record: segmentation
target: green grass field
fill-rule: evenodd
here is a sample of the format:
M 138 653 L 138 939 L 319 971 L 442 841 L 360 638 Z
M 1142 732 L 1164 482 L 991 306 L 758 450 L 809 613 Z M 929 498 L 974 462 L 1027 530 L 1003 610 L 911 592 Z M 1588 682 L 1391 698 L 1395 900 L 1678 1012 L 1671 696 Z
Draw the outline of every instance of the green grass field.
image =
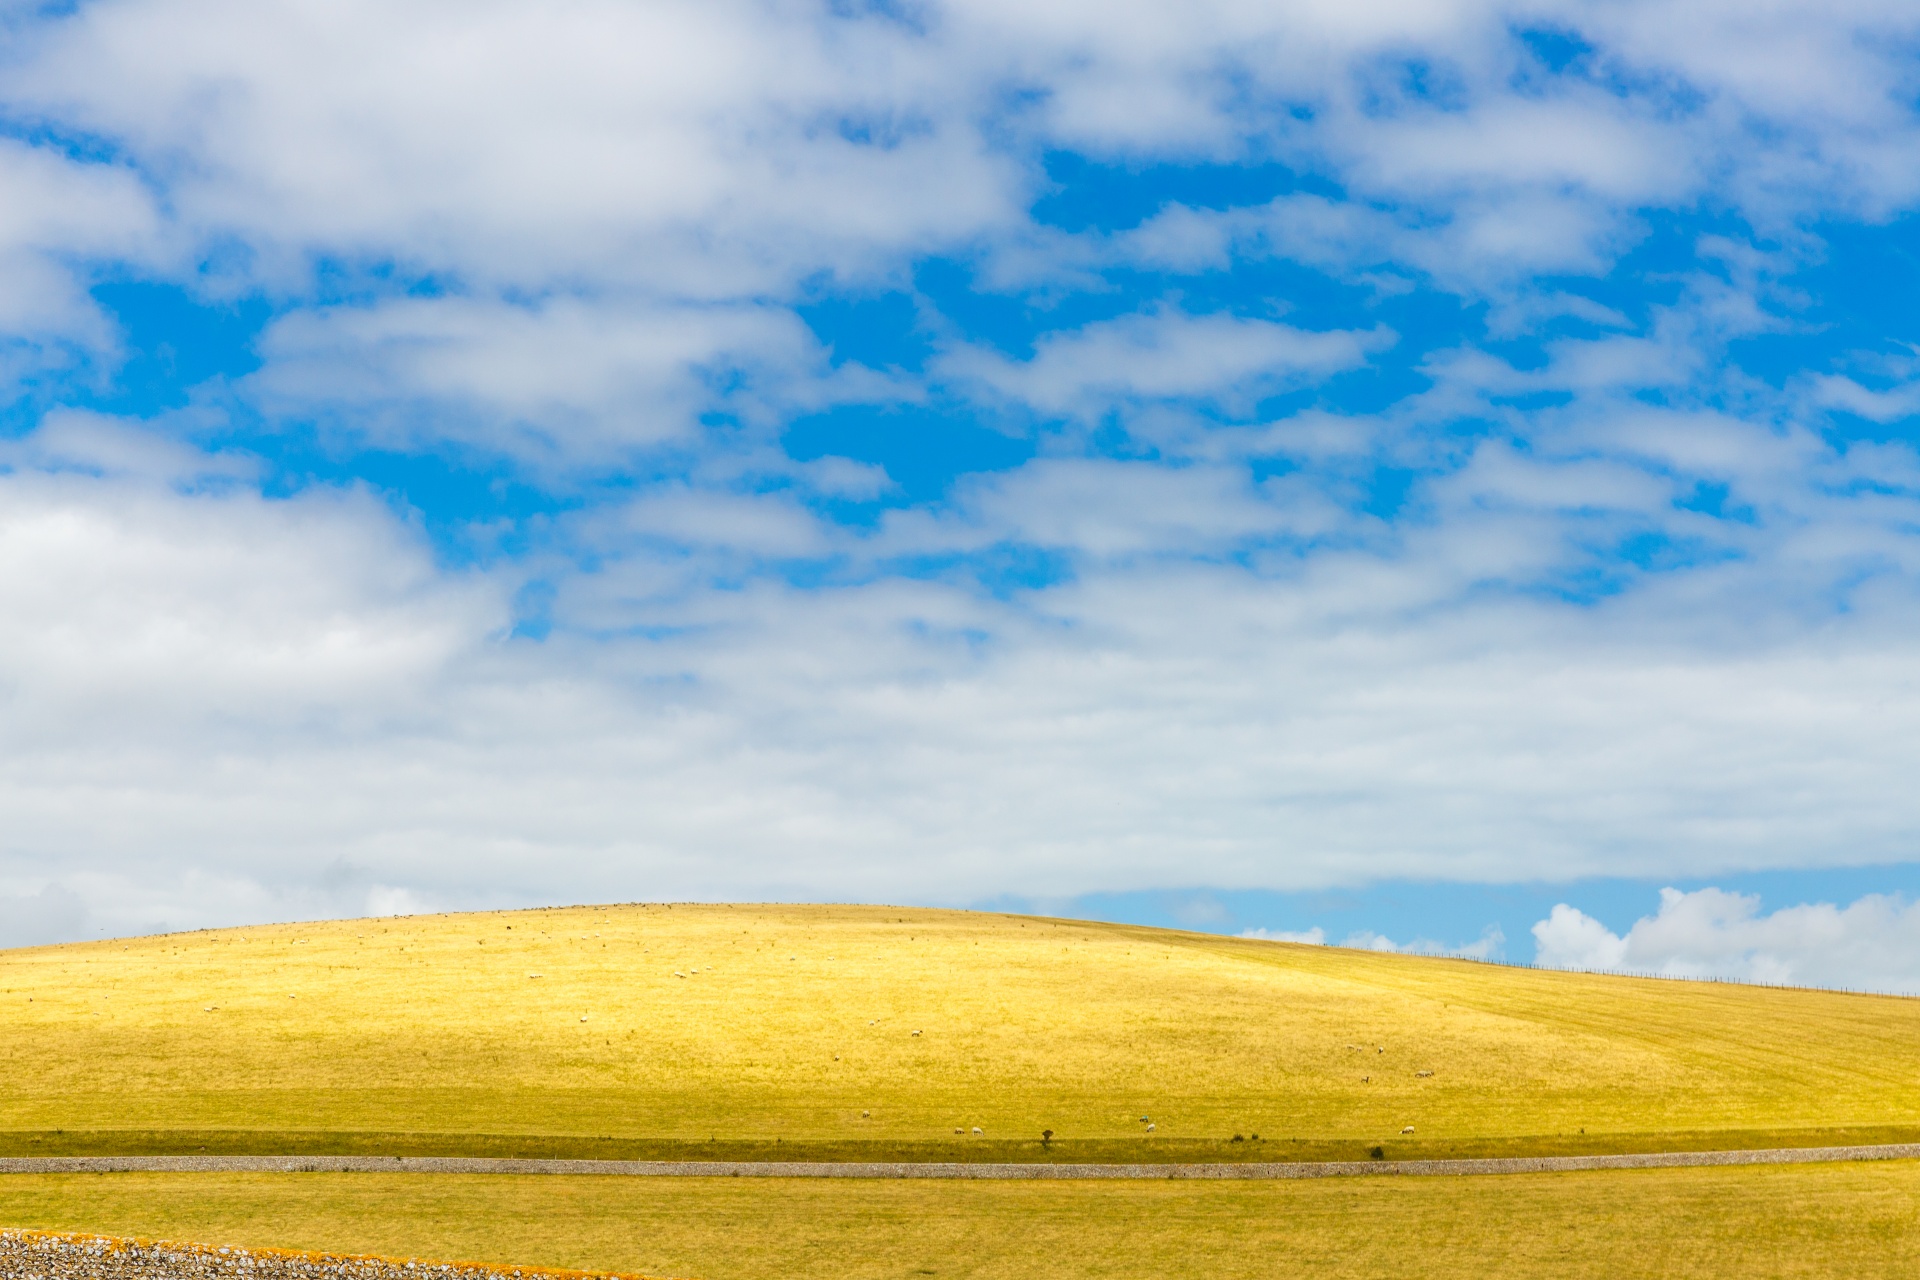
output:
M 1902 1139 L 1920 1137 L 1920 1000 L 1565 974 L 1138 928 L 973 913 L 879 908 L 676 906 L 565 909 L 239 929 L 0 953 L 0 1151 L 381 1151 L 628 1155 L 1164 1159 L 1359 1155 L 1376 1143 L 1393 1155 L 1640 1149 Z
M 813 1180 L 454 1177 L 380 1174 L 0 1176 L 0 1217 L 10 1224 L 247 1245 L 603 1269 L 719 1280 L 880 1280 L 929 1276 L 1037 1280 L 1197 1276 L 1220 1280 L 1299 1274 L 1333 1277 L 1832 1277 L 1910 1277 L 1920 1270 L 1920 1165 L 1907 1163 L 1630 1171 L 1481 1178 L 1351 1179 L 1304 1182 L 997 1183 L 825 1182 Z

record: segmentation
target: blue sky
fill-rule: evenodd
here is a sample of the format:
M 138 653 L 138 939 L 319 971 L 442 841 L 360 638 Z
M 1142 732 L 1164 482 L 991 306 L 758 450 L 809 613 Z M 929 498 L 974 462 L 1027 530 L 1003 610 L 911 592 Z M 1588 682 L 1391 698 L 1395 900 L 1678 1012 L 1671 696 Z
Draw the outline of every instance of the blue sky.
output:
M 1920 19 L 1899 3 L 1604 3 L 1147 4 L 473 3 L 113 2 L 8 6 L 0 78 L 0 424 L 0 942 L 262 919 L 590 900 L 782 898 L 998 905 L 1552 963 L 1883 987 L 1920 987 L 1913 767 L 1920 744 L 1920 60 Z

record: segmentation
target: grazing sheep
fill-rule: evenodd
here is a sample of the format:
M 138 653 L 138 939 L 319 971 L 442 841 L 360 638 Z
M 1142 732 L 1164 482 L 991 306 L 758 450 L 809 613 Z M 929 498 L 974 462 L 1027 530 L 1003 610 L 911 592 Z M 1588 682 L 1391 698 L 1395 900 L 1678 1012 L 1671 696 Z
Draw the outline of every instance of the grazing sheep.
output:
M 974 1126 L 971 1131 L 975 1135 L 983 1135 L 983 1129 L 979 1126 Z
M 1156 1125 L 1150 1122 L 1147 1126 L 1146 1131 L 1150 1133 L 1155 1131 Z
M 1417 1078 L 1425 1078 L 1432 1077 L 1435 1073 L 1431 1070 L 1423 1070 L 1415 1072 Z
M 1401 1134 L 1411 1134 L 1415 1132 L 1414 1126 L 1408 1125 L 1401 1130 Z

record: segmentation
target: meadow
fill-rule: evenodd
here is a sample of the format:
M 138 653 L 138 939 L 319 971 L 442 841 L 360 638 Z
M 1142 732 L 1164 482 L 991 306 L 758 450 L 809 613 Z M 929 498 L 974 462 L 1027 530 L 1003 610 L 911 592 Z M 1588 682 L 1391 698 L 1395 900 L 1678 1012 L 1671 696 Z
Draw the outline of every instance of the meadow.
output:
M 1201 1276 L 1219 1280 L 1298 1274 L 1333 1277 L 1622 1276 L 1911 1277 L 1920 1266 L 1920 1163 L 1644 1170 L 1473 1178 L 1373 1178 L 1294 1182 L 823 1182 L 816 1180 L 460 1177 L 380 1174 L 0 1176 L 0 1218 L 10 1224 L 258 1246 L 564 1266 L 716 1280 L 887 1280 L 916 1277 L 1077 1280 L 1082 1277 Z
M 0 1152 L 287 1151 L 860 1158 L 1141 1159 L 1356 1157 L 1378 1144 L 1393 1156 L 1745 1146 L 1912 1139 L 1920 1135 L 1920 1000 L 1572 974 L 1102 924 L 978 913 L 858 907 L 656 905 L 559 909 L 244 928 L 0 952 Z

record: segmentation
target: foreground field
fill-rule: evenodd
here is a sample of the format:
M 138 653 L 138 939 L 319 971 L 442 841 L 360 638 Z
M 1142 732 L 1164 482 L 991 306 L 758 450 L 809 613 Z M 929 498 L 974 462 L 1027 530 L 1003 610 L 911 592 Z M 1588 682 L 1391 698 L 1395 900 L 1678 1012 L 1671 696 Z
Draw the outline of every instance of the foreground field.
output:
M 1376 1144 L 1399 1156 L 1900 1139 L 1920 1133 L 1920 1000 L 1573 975 L 1135 928 L 984 914 L 875 908 L 681 906 L 588 908 L 243 929 L 0 953 L 0 1148 L 11 1154 L 83 1150 L 327 1150 L 626 1155 L 950 1156 L 1100 1159 L 1353 1156 Z
M 828 1183 L 794 1180 L 454 1177 L 367 1174 L 0 1176 L 0 1219 L 14 1225 L 262 1246 L 589 1268 L 722 1280 L 856 1280 L 926 1276 L 1061 1280 L 1083 1277 L 1203 1275 L 1216 1280 L 1298 1273 L 1337 1277 L 1583 1276 L 1908 1277 L 1920 1266 L 1920 1165 L 1907 1163 L 1641 1171 L 1478 1178 L 1369 1179 L 1276 1183 Z

